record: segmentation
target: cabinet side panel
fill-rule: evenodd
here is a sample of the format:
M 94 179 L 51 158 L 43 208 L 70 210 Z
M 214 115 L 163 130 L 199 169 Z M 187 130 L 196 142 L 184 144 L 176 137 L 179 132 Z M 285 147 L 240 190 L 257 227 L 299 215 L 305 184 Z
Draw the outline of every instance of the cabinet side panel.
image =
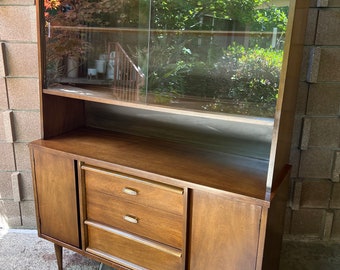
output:
M 74 168 L 74 161 L 42 150 L 34 149 L 35 179 L 36 196 L 38 216 L 40 225 L 40 234 L 45 235 L 74 246 L 79 247 L 79 235 L 76 182 Z
M 262 268 L 264 270 L 270 270 L 279 269 L 280 255 L 281 251 L 282 239 L 284 229 L 285 213 L 287 205 L 288 194 L 290 174 L 289 175 L 288 171 L 285 177 L 281 184 L 277 189 L 271 202 L 268 214 L 267 228 L 266 233 L 264 253 Z
M 84 102 L 80 100 L 48 95 L 43 95 L 43 104 L 42 108 L 43 122 L 43 138 L 46 139 L 55 136 L 59 135 L 85 125 Z
M 267 188 L 275 190 L 280 183 L 278 176 L 284 168 L 289 163 L 289 159 L 294 121 L 297 96 L 297 92 L 299 87 L 300 73 L 300 69 L 302 61 L 306 26 L 309 9 L 309 1 L 301 0 L 291 0 L 290 3 L 290 14 L 289 14 L 284 53 L 283 64 L 281 74 L 279 91 L 275 117 L 274 129 L 273 133 L 269 167 L 267 184 Z
M 236 201 L 230 200 L 226 197 L 220 197 L 213 194 L 194 190 L 191 197 L 191 212 L 189 260 L 189 269 L 193 269 L 197 270 L 204 269 L 245 269 L 255 269 L 256 265 L 261 211 L 261 207 Z

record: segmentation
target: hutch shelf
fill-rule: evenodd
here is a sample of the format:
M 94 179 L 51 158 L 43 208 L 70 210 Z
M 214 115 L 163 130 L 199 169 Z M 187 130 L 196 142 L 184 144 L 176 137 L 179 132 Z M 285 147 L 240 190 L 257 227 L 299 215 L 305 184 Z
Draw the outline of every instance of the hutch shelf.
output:
M 141 35 L 166 35 L 163 30 L 148 31 L 142 24 L 141 31 L 127 29 L 124 37 L 124 27 L 101 27 L 91 26 L 87 32 L 85 27 L 62 25 L 48 19 L 43 1 L 38 1 L 37 6 L 39 36 L 42 138 L 29 144 L 31 159 L 38 231 L 39 236 L 54 243 L 58 267 L 62 270 L 62 249 L 66 248 L 118 269 L 190 270 L 211 269 L 278 269 L 281 242 L 289 183 L 290 166 L 288 162 L 290 145 L 308 5 L 306 0 L 291 0 L 289 4 L 288 24 L 286 32 L 279 91 L 274 117 L 270 119 L 254 116 L 212 114 L 183 107 L 177 103 L 172 107 L 163 104 L 151 104 L 145 91 L 148 75 L 135 68 L 133 56 L 121 58 L 131 46 L 126 46 L 123 54 L 115 46 L 115 54 L 111 54 L 110 42 L 106 42 L 112 59 L 97 59 L 97 64 L 114 62 L 114 77 L 108 80 L 109 70 L 98 79 L 89 79 L 83 76 L 64 78 L 65 73 L 51 82 L 50 57 L 52 43 L 50 35 L 65 35 L 71 39 L 76 37 L 87 42 L 112 35 L 120 39 L 120 46 L 143 43 Z M 63 5 L 61 16 L 66 16 L 73 10 L 68 1 L 58 1 Z M 139 4 L 138 24 L 143 23 L 143 1 L 131 1 Z M 79 74 L 91 65 L 88 61 L 77 69 Z M 211 40 L 210 31 L 204 30 L 199 38 L 205 35 Z M 57 65 L 66 67 L 65 56 Z M 216 31 L 216 36 L 223 36 L 223 29 Z M 192 99 L 181 99 L 187 106 Z M 130 77 L 121 85 L 123 77 Z M 171 36 L 178 31 L 169 31 Z M 151 100 L 156 100 L 154 92 Z M 143 79 L 136 82 L 138 76 Z M 55 15 L 54 10 L 49 16 Z

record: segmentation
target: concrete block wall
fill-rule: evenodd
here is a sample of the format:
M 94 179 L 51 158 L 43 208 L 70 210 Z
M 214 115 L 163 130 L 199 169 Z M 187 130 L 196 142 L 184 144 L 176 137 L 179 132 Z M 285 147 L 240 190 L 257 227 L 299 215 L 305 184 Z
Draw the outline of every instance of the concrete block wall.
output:
M 340 240 L 340 124 L 340 26 L 340 0 L 310 0 L 309 19 L 305 42 L 304 59 L 302 69 L 291 155 L 291 161 L 293 165 L 290 200 L 287 208 L 285 237 L 308 239 Z M 39 111 L 37 37 L 34 0 L 0 0 L 0 154 L 0 227 L 31 228 L 36 227 L 30 166 L 27 143 L 40 137 L 40 118 Z
M 0 227 L 25 228 L 36 228 L 33 196 L 32 181 L 28 148 L 27 143 L 32 140 L 40 138 L 40 116 L 39 111 L 38 66 L 37 34 L 35 8 L 35 0 L 1 0 L 0 5 Z
M 301 75 L 301 79 L 291 155 L 291 162 L 293 166 L 291 189 L 291 198 L 287 209 L 286 222 L 286 237 L 303 239 L 340 240 L 340 121 L 340 0 L 312 0 L 309 15 L 308 27 L 305 42 L 305 52 Z

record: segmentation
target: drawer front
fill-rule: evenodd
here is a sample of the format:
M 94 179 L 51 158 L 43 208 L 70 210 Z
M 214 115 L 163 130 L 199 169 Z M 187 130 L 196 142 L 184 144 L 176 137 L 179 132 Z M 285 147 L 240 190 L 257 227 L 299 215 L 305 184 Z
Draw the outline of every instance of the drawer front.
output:
M 97 227 L 95 223 L 87 222 L 88 240 L 86 251 L 93 254 L 98 255 L 119 263 L 132 269 L 170 270 L 176 270 L 183 269 L 183 258 L 182 253 L 178 250 L 168 248 L 159 244 L 143 240 L 122 232 L 101 226 Z
M 171 246 L 179 248 L 183 247 L 183 240 L 184 220 L 183 216 L 177 215 L 154 208 L 140 205 L 95 191 L 89 188 L 86 189 L 87 211 L 87 219 L 118 228 L 128 232 L 152 239 Z
M 160 184 L 120 174 L 110 171 L 104 170 L 89 166 L 83 164 L 82 168 L 84 169 L 86 190 L 88 189 L 128 200 L 135 203 L 156 208 L 179 215 L 184 215 L 184 191 L 183 189 L 163 184 Z

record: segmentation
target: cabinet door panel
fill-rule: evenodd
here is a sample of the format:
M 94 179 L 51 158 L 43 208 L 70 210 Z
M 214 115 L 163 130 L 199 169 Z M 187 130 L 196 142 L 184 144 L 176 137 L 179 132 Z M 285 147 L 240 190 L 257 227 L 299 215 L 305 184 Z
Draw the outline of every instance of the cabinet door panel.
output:
M 74 168 L 74 160 L 65 158 L 59 155 L 41 150 L 34 149 L 33 153 L 34 157 L 35 180 L 36 198 L 38 207 L 39 229 L 40 234 L 48 236 L 77 247 L 80 247 L 78 221 L 77 198 L 75 173 Z
M 207 192 L 196 191 L 192 191 L 191 204 L 191 230 L 189 256 L 190 269 L 200 270 L 201 269 L 216 269 L 233 270 L 238 269 L 247 270 L 256 268 L 256 260 L 258 244 L 260 219 L 261 215 L 261 207 L 254 205 L 231 200 L 225 197 L 221 197 Z

